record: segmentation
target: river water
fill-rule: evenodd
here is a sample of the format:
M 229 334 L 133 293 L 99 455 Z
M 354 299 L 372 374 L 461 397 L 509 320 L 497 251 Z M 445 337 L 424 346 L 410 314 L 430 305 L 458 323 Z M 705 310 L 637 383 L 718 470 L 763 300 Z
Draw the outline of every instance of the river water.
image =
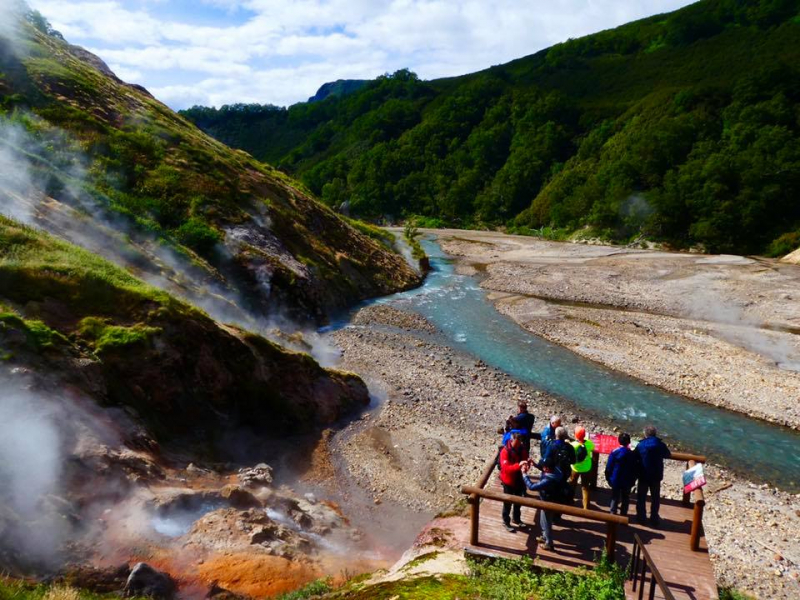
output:
M 800 433 L 795 431 L 669 393 L 613 371 L 527 332 L 516 323 L 496 310 L 475 278 L 456 274 L 453 262 L 433 240 L 425 239 L 422 243 L 431 260 L 433 269 L 423 287 L 373 301 L 379 303 L 392 303 L 419 313 L 441 330 L 446 342 L 455 349 L 470 354 L 517 379 L 565 400 L 629 431 L 636 437 L 646 424 L 654 424 L 669 442 L 675 442 L 688 451 L 705 455 L 739 474 L 758 481 L 765 481 L 788 491 L 800 492 Z

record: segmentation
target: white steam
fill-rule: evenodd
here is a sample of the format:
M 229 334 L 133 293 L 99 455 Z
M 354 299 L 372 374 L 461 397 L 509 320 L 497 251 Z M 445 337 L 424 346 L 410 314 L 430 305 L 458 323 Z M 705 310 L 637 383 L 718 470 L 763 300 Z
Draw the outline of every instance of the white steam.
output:
M 54 504 L 50 500 L 58 495 L 64 460 L 62 449 L 64 441 L 58 427 L 66 416 L 57 404 L 29 388 L 26 379 L 0 374 L 0 387 L 3 391 L 0 397 L 0 531 L 4 532 L 0 539 L 0 565 L 4 570 L 32 566 L 46 566 L 56 562 L 59 549 L 66 538 L 65 523 L 52 509 Z
M 0 3 L 0 37 L 8 40 L 12 43 L 12 47 L 16 49 L 21 17 L 23 16 L 25 9 L 21 2 L 14 0 L 2 0 Z
M 25 132 L 19 127 L 0 120 L 0 212 L 6 216 L 27 224 L 31 224 L 33 220 L 33 207 L 29 199 L 36 195 L 31 181 L 28 162 L 20 159 L 18 150 L 26 136 Z
M 393 248 L 405 259 L 408 264 L 415 272 L 420 273 L 420 267 L 419 262 L 413 258 L 411 247 L 402 235 L 398 236 L 394 236 Z
M 17 514 L 24 519 L 32 519 L 38 514 L 40 501 L 54 492 L 60 468 L 60 446 L 61 440 L 54 418 L 52 407 L 41 400 L 39 396 L 23 390 L 5 390 L 0 401 L 0 478 L 6 497 Z

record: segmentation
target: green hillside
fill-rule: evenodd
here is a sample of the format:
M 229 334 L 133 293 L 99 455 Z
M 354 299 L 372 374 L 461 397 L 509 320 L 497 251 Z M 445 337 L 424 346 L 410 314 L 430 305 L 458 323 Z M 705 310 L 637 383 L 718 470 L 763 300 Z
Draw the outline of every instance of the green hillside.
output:
M 800 243 L 800 159 L 800 8 L 795 1 L 705 0 L 675 12 L 659 15 L 555 46 L 530 56 L 468 76 L 425 82 L 406 70 L 381 78 L 350 95 L 283 109 L 266 106 L 234 106 L 219 110 L 196 107 L 182 113 L 232 146 L 241 148 L 299 178 L 332 207 L 348 200 L 355 215 L 375 219 L 423 215 L 428 223 L 467 226 L 508 226 L 519 232 L 562 238 L 574 232 L 624 242 L 643 236 L 681 247 L 702 244 L 710 250 L 782 253 Z
M 211 286 L 231 302 L 244 299 L 255 314 L 266 315 L 285 312 L 302 319 L 321 321 L 328 315 L 359 300 L 418 285 L 419 278 L 400 256 L 343 220 L 286 175 L 216 141 L 151 96 L 145 89 L 121 82 L 98 57 L 68 43 L 35 12 L 0 28 L 0 152 L 9 166 L 0 182 L 0 199 L 6 212 L 84 246 L 88 231 L 98 251 L 133 270 L 169 281 L 182 294 L 180 280 L 193 272 L 191 285 L 207 295 Z
M 281 434 L 287 430 L 308 432 L 370 402 L 366 386 L 356 375 L 321 368 L 310 356 L 285 350 L 266 339 L 237 328 L 219 325 L 198 309 L 142 282 L 126 271 L 85 250 L 0 216 L 0 375 L 7 384 L 9 371 L 26 371 L 40 385 L 74 389 L 103 406 L 121 406 L 134 409 L 148 427 L 147 432 L 162 443 L 184 442 L 213 444 L 235 429 L 247 428 L 259 434 Z

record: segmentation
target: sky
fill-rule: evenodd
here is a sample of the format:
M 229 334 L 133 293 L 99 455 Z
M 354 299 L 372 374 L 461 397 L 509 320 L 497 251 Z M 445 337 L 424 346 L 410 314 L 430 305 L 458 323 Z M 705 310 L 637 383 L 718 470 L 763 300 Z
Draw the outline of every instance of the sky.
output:
M 29 0 L 71 43 L 81 45 L 103 58 L 122 80 L 143 85 L 175 110 L 196 105 L 218 106 L 240 102 L 285 106 L 306 100 L 325 82 L 341 79 L 369 79 L 407 67 L 426 80 L 464 74 L 526 56 L 553 44 L 690 4 L 689 0 L 76 0 Z

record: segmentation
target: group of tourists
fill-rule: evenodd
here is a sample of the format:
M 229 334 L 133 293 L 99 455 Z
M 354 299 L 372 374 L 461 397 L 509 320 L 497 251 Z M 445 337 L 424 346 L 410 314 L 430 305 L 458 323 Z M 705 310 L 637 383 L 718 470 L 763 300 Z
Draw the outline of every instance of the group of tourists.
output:
M 578 483 L 582 486 L 582 508 L 589 510 L 594 446 L 584 427 L 577 425 L 574 429 L 572 439 L 558 416 L 553 416 L 541 433 L 538 462 L 530 456 L 531 440 L 537 436 L 533 431 L 535 417 L 527 411 L 527 402 L 520 400 L 518 413 L 507 420 L 498 461 L 503 493 L 516 496 L 525 496 L 528 491 L 537 492 L 542 501 L 572 505 Z M 631 449 L 631 436 L 625 432 L 618 436 L 619 447 L 610 453 L 604 474 L 612 490 L 610 513 L 627 516 L 633 487 L 637 485 L 636 508 L 638 522 L 656 528 L 660 525 L 660 491 L 664 470 L 664 460 L 670 457 L 670 450 L 657 436 L 657 428 L 649 426 L 644 429 L 644 439 Z M 552 527 L 560 518 L 554 511 L 540 510 L 541 537 L 537 539 L 548 551 L 553 549 Z M 521 505 L 504 501 L 502 515 L 504 527 L 512 533 L 524 525 L 521 520 Z M 649 520 L 646 510 L 648 492 L 651 498 Z M 534 469 L 541 472 L 541 476 L 534 477 Z

